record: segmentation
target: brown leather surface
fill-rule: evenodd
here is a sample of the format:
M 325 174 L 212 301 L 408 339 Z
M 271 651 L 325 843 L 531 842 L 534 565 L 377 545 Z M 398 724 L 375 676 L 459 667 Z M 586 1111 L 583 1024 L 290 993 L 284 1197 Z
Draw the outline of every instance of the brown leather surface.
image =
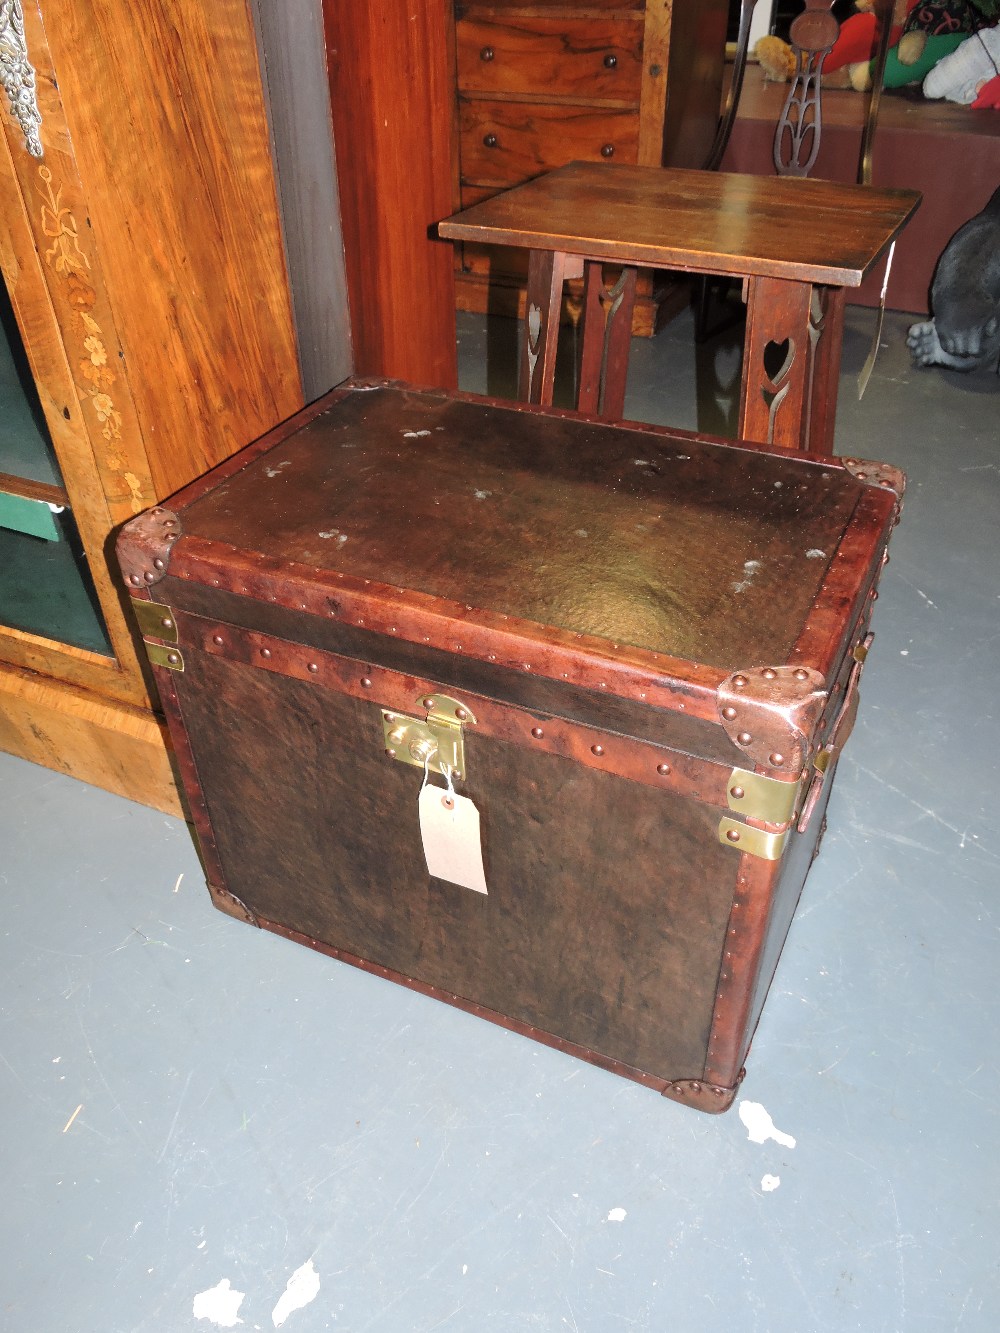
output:
M 468 780 L 459 789 L 474 800 L 482 817 L 488 897 L 427 877 L 416 816 L 421 770 L 384 757 L 380 710 L 357 699 L 190 650 L 177 686 L 229 891 L 259 916 L 665 1079 L 702 1077 L 720 961 L 740 857 L 717 840 L 718 811 L 528 748 L 470 734 L 467 739 Z
M 812 460 L 731 448 L 685 436 L 623 430 L 428 394 L 379 389 L 354 393 L 183 511 L 184 532 L 269 557 L 461 602 L 472 607 L 729 669 L 785 660 L 804 622 L 863 487 L 841 469 Z

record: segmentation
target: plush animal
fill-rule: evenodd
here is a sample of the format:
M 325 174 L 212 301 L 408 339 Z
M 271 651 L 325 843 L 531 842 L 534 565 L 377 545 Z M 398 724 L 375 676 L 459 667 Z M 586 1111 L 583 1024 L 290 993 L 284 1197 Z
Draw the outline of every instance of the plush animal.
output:
M 982 211 L 958 229 L 943 251 L 936 268 L 931 291 L 931 320 L 911 325 L 906 340 L 914 363 L 918 367 L 939 365 L 965 372 L 1000 364 L 1000 191 L 998 187 Z
M 896 88 L 923 82 L 939 62 L 955 51 L 972 34 L 994 22 L 1000 6 L 1000 0 L 921 0 L 908 14 L 900 40 L 888 53 L 883 84 L 885 88 Z
M 883 86 L 891 89 L 922 82 L 940 61 L 952 53 L 972 34 L 994 22 L 1000 12 L 1000 0 L 895 0 Z M 845 20 L 837 40 L 823 64 L 823 85 L 830 87 L 851 87 L 862 93 L 871 87 L 874 48 L 877 32 L 873 0 L 857 0 L 858 13 Z M 754 52 L 767 78 L 785 82 L 793 76 L 795 61 L 790 45 L 769 36 L 758 41 Z
M 874 12 L 875 0 L 856 0 L 856 12 L 843 21 L 837 39 L 823 63 L 823 83 L 825 87 L 854 88 L 861 91 L 870 84 L 869 66 L 874 54 L 877 35 L 877 20 Z M 794 74 L 795 58 L 791 46 L 777 37 L 761 38 L 755 47 L 754 53 L 767 79 L 774 81 L 788 81 Z M 894 0 L 889 43 L 894 46 L 902 37 L 907 17 L 921 0 Z
M 960 104 L 980 107 L 997 105 L 996 89 L 989 87 L 1000 79 L 1000 27 L 994 26 L 980 31 L 963 41 L 959 47 L 937 64 L 924 80 L 923 91 L 926 97 L 934 99 L 944 98 Z

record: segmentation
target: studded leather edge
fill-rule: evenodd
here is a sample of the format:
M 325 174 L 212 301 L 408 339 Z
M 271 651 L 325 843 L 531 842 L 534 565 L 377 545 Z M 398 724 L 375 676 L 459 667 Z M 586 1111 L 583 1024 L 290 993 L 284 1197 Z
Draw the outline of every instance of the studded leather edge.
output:
M 238 897 L 226 889 L 209 881 L 207 885 L 213 904 L 217 909 L 230 916 L 259 928 L 260 924 L 254 912 Z
M 906 477 L 902 470 L 890 464 L 851 457 L 843 457 L 840 461 L 846 470 L 858 480 L 867 484 L 892 491 L 901 503 L 906 487 Z
M 800 774 L 807 759 L 812 736 L 822 716 L 828 697 L 823 677 L 813 667 L 763 666 L 734 672 L 718 687 L 717 698 L 719 719 L 731 742 L 757 766 L 793 776 Z
M 157 583 L 167 574 L 173 545 L 182 534 L 180 519 L 174 512 L 162 506 L 156 506 L 131 520 L 121 529 L 116 542 L 117 557 L 126 584 L 130 590 L 144 589 Z
M 730 1109 L 745 1075 L 745 1068 L 741 1068 L 733 1086 L 723 1086 L 699 1079 L 675 1080 L 668 1083 L 662 1090 L 663 1096 L 711 1114 L 718 1114 Z

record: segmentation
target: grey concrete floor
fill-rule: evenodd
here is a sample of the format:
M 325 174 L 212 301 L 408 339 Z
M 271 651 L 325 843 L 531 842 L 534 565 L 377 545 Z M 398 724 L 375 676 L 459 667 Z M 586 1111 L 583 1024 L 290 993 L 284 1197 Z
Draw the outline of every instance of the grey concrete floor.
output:
M 997 938 L 1000 849 L 992 834 L 998 785 L 996 689 L 1000 635 L 1000 380 L 909 369 L 902 316 L 890 316 L 871 388 L 859 404 L 854 383 L 872 326 L 871 312 L 849 312 L 838 449 L 901 464 L 911 476 L 907 505 L 882 585 L 858 726 L 840 768 L 824 848 L 811 873 L 762 1018 L 738 1106 L 721 1118 L 703 1116 L 594 1068 L 218 914 L 210 903 L 185 824 L 0 754 L 0 1171 L 0 1328 L 21 1333 L 158 1333 L 222 1327 L 385 1333 L 655 1330 L 781 1333 L 992 1333 L 1000 1322 L 998 1198 Z M 702 384 L 701 422 L 726 420 L 727 398 L 709 392 L 712 356 L 697 366 L 683 319 L 655 340 L 635 344 L 629 413 L 690 427 L 697 423 L 694 382 Z M 463 316 L 459 348 L 467 387 L 502 380 L 506 331 Z M 764 1108 L 777 1137 L 750 1139 L 747 1104 Z M 735 352 L 715 350 L 722 378 L 735 372 Z

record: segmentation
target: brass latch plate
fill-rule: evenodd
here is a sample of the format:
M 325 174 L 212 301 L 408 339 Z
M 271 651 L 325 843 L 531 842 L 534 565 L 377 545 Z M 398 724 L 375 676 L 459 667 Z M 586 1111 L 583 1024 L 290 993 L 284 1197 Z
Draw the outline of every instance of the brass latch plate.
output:
M 388 710 L 382 710 L 384 749 L 390 758 L 443 775 L 447 772 L 455 779 L 461 779 L 466 774 L 463 727 L 466 722 L 475 724 L 476 720 L 471 711 L 459 701 L 448 696 L 436 694 L 420 697 L 419 704 L 427 710 L 426 720 L 422 720 Z
M 783 781 L 742 769 L 733 768 L 727 788 L 727 801 L 730 809 L 746 818 L 750 818 L 774 825 L 787 825 L 792 821 L 804 781 Z

